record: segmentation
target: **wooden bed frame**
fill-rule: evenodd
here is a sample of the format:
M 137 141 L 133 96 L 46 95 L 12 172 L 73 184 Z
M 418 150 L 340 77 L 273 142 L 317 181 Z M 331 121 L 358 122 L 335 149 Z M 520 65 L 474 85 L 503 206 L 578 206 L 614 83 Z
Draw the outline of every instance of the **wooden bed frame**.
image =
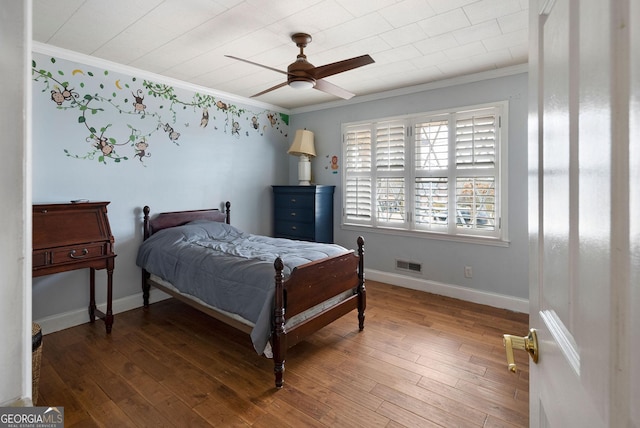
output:
M 274 262 L 275 276 L 275 303 L 272 324 L 273 328 L 270 340 L 273 352 L 275 383 L 276 388 L 282 388 L 285 358 L 287 350 L 308 336 L 353 310 L 358 309 L 359 331 L 364 329 L 366 298 L 363 257 L 364 253 L 364 240 L 359 236 L 357 255 L 352 252 L 315 261 L 295 268 L 285 281 L 283 273 L 284 264 L 279 256 Z M 213 209 L 167 212 L 156 215 L 152 220 L 149 215 L 151 209 L 147 206 L 143 207 L 144 219 L 144 239 L 163 229 L 182 225 L 194 220 L 203 219 L 230 224 L 230 202 L 226 202 L 224 212 L 219 209 Z M 149 289 L 153 286 L 221 321 L 247 333 L 251 331 L 250 327 L 222 313 L 201 304 L 153 280 L 150 274 L 143 269 L 142 274 L 142 283 L 144 307 L 149 308 Z M 285 325 L 286 320 L 351 289 L 354 294 L 290 328 Z

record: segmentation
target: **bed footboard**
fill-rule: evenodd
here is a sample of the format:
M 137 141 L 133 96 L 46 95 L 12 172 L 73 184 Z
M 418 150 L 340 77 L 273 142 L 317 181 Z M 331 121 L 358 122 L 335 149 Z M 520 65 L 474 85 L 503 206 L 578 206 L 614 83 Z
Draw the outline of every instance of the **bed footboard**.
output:
M 360 332 L 364 329 L 366 302 L 366 294 L 364 274 L 364 239 L 359 236 L 357 254 L 349 253 L 309 263 L 294 269 L 286 282 L 282 272 L 284 265 L 279 257 L 274 263 L 275 273 L 275 294 L 274 327 L 272 336 L 275 382 L 277 388 L 282 388 L 286 350 L 316 331 L 353 310 L 358 309 L 358 322 Z M 345 292 L 353 293 L 339 302 L 288 329 L 286 327 L 286 319 L 293 317 Z

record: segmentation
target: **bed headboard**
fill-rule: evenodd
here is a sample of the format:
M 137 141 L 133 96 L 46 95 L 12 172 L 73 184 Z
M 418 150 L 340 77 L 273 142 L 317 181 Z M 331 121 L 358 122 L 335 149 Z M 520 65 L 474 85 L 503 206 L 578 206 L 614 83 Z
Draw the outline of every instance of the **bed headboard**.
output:
M 217 208 L 213 209 L 193 210 L 169 212 L 160 213 L 152 218 L 149 217 L 150 209 L 148 205 L 143 208 L 144 218 L 144 238 L 145 240 L 154 233 L 167 228 L 179 226 L 195 220 L 207 220 L 219 222 L 224 222 L 230 225 L 230 201 L 225 202 L 225 210 L 223 211 Z

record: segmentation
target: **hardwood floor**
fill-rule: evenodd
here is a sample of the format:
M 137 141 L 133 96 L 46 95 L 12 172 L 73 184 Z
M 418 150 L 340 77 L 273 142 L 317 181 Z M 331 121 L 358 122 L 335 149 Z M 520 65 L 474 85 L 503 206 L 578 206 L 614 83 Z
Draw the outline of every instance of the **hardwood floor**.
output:
M 38 406 L 63 406 L 66 426 L 124 426 L 351 427 L 528 427 L 528 359 L 525 352 L 515 352 L 520 371 L 516 374 L 508 372 L 502 340 L 502 333 L 525 334 L 528 330 L 528 315 L 516 313 L 380 283 L 368 281 L 365 330 L 358 333 L 356 312 L 350 313 L 289 350 L 285 368 L 285 387 L 278 391 L 273 386 L 272 362 L 254 353 L 248 336 L 216 321 L 173 299 L 153 304 L 149 310 L 138 309 L 116 315 L 112 335 L 106 336 L 103 323 L 86 324 L 44 336 Z

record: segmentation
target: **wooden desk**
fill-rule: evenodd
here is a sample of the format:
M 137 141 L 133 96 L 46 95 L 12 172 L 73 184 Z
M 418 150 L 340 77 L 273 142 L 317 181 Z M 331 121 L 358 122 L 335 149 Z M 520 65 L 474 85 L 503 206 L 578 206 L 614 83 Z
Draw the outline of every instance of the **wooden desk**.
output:
M 89 314 L 90 322 L 94 322 L 96 316 L 104 320 L 107 333 L 111 332 L 113 322 L 112 305 L 112 282 L 114 266 L 114 238 L 111 232 L 107 214 L 107 206 L 110 202 L 80 202 L 82 203 L 46 204 L 33 204 L 33 257 L 32 273 L 33 277 L 86 268 L 90 268 L 90 293 Z M 96 308 L 95 297 L 95 269 L 107 269 L 107 307 L 106 314 Z

